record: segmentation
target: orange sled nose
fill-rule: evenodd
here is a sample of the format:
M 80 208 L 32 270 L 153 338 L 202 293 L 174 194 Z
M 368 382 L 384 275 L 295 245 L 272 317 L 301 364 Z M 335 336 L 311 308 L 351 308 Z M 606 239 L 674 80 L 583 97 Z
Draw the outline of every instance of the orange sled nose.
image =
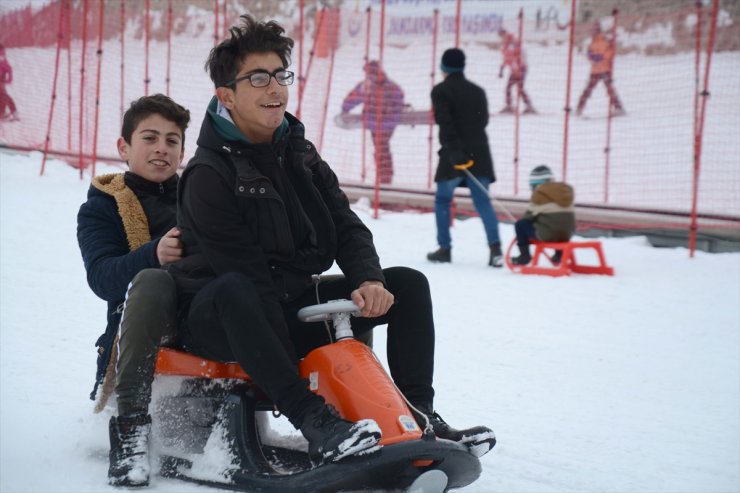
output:
M 320 394 L 347 419 L 353 421 L 370 418 L 376 421 L 382 431 L 381 446 L 419 438 L 423 435 L 408 407 L 388 375 L 370 349 L 365 345 L 354 339 L 345 339 L 336 343 L 318 348 L 309 353 L 299 365 L 301 377 L 309 380 L 310 389 Z

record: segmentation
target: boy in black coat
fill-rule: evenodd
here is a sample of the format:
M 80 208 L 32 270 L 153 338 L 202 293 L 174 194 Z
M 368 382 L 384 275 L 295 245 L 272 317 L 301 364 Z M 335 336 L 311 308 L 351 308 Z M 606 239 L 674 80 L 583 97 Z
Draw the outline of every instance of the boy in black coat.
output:
M 295 313 L 304 306 L 341 298 L 351 298 L 363 314 L 351 321 L 354 333 L 360 335 L 379 325 L 388 324 L 388 360 L 392 378 L 418 412 L 428 417 L 437 436 L 461 442 L 482 454 L 495 444 L 493 432 L 484 426 L 455 431 L 434 413 L 432 388 L 434 339 L 433 311 L 427 279 L 418 271 L 400 267 L 382 270 L 370 231 L 351 209 L 334 173 L 305 136 L 303 124 L 285 111 L 294 74 L 287 70 L 293 42 L 276 22 L 259 22 L 245 14 L 240 25 L 232 28 L 230 37 L 212 49 L 206 66 L 217 90 L 203 121 L 197 151 L 182 176 L 178 200 L 178 226 L 182 230 L 185 258 L 169 267 L 179 286 L 183 341 L 187 349 L 212 359 L 237 362 L 308 441 L 311 458 L 316 462 L 333 461 L 376 449 L 381 431 L 373 419 L 353 423 L 332 412 L 321 396 L 310 391 L 298 374 L 297 361 L 314 348 L 329 342 L 323 323 L 301 324 Z M 345 276 L 324 280 L 321 276 L 335 261 Z
M 91 398 L 95 398 L 100 383 L 102 387 L 95 412 L 103 409 L 110 394 L 115 390 L 118 412 L 110 421 L 110 452 L 109 483 L 118 486 L 143 486 L 149 482 L 148 438 L 151 422 L 148 412 L 155 363 L 159 346 L 175 337 L 176 293 L 173 279 L 161 266 L 179 259 L 182 253 L 179 230 L 175 227 L 176 209 L 177 170 L 183 160 L 185 131 L 189 122 L 189 112 L 166 96 L 159 94 L 135 100 L 124 116 L 122 130 L 117 145 L 121 158 L 127 162 L 130 170 L 125 173 L 99 176 L 93 179 L 86 202 L 79 209 L 77 234 L 89 284 L 96 295 L 108 302 L 108 326 L 98 340 L 98 370 Z

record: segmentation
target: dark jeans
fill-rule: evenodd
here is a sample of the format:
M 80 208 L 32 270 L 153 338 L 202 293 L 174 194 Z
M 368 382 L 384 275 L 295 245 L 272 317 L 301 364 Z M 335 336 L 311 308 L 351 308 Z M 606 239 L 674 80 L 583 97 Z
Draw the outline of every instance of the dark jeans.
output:
M 531 240 L 537 239 L 533 221 L 525 219 L 521 219 L 515 222 L 516 239 L 521 255 L 529 256 L 529 245 Z
M 193 300 L 188 315 L 184 337 L 188 349 L 203 356 L 224 361 L 237 361 L 255 382 L 290 420 L 295 426 L 300 426 L 306 407 L 314 397 L 299 376 L 296 365 L 268 320 L 261 300 L 251 280 L 242 274 L 230 273 L 222 275 L 202 289 Z M 362 334 L 381 324 L 388 324 L 387 351 L 389 368 L 395 383 L 412 403 L 431 406 L 434 394 L 432 386 L 434 349 L 434 327 L 431 298 L 427 278 L 421 273 L 410 268 L 397 267 L 384 270 L 388 290 L 395 295 L 395 303 L 385 316 L 376 318 L 351 318 L 354 334 Z M 297 356 L 301 358 L 313 349 L 329 342 L 324 322 L 304 323 L 299 321 L 296 314 L 301 307 L 349 297 L 353 287 L 349 286 L 345 277 L 333 277 L 318 284 L 318 300 L 315 288 L 309 289 L 295 300 L 281 306 Z

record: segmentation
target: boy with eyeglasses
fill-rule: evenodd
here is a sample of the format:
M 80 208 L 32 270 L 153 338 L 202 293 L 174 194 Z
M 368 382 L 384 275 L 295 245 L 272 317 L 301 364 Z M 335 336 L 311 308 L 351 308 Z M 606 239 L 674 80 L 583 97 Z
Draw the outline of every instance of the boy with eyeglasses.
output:
M 183 341 L 187 350 L 213 359 L 238 362 L 276 406 L 307 439 L 312 460 L 318 464 L 376 450 L 381 432 L 374 420 L 353 423 L 342 418 L 298 376 L 297 361 L 314 348 L 330 342 L 323 323 L 301 323 L 295 314 L 302 307 L 341 298 L 352 298 L 364 315 L 351 321 L 355 335 L 361 335 L 382 324 L 388 324 L 388 358 L 392 378 L 418 412 L 417 420 L 426 422 L 426 414 L 437 436 L 467 444 L 475 454 L 487 453 L 496 441 L 492 431 L 482 426 L 460 431 L 450 427 L 433 411 L 433 373 L 434 325 L 428 280 L 418 271 L 401 267 L 382 269 L 370 232 L 351 209 L 334 173 L 305 135 L 302 123 L 286 111 L 292 74 L 287 71 L 293 42 L 276 22 L 259 22 L 245 14 L 240 25 L 231 29 L 231 36 L 213 49 L 205 65 L 217 89 L 201 127 L 197 150 L 182 176 L 178 202 L 178 225 L 183 234 L 184 258 L 168 268 L 178 282 Z M 345 276 L 320 278 L 336 262 Z

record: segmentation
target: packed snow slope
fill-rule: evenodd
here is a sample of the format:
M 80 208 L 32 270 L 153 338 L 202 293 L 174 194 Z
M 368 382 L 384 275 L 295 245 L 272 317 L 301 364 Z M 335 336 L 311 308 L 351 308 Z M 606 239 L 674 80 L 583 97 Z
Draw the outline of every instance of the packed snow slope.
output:
M 420 269 L 429 277 L 435 302 L 437 410 L 454 426 L 485 424 L 496 430 L 499 444 L 482 459 L 483 472 L 479 480 L 463 490 L 468 493 L 613 492 L 727 493 L 740 492 L 740 254 L 697 254 L 692 260 L 685 249 L 654 249 L 643 237 L 602 239 L 608 263 L 616 269 L 615 277 L 576 275 L 566 278 L 526 276 L 486 267 L 487 253 L 482 226 L 477 218 L 455 222 L 452 265 L 427 264 L 425 254 L 435 247 L 434 217 L 430 214 L 384 212 L 374 220 L 367 203 L 353 206 L 373 231 L 384 266 L 405 265 Z M 0 153 L 0 482 L 1 492 L 93 492 L 118 491 L 106 484 L 108 440 L 107 423 L 111 410 L 94 416 L 89 396 L 95 368 L 95 341 L 105 324 L 105 304 L 88 289 L 75 235 L 77 209 L 85 199 L 90 177 L 80 180 L 78 172 L 58 161 L 49 161 L 45 175 L 39 178 L 40 157 Z M 153 477 L 150 492 L 206 492 L 214 489 Z M 375 348 L 384 361 L 385 330 L 376 330 Z M 505 245 L 514 237 L 511 224 L 500 225 Z

